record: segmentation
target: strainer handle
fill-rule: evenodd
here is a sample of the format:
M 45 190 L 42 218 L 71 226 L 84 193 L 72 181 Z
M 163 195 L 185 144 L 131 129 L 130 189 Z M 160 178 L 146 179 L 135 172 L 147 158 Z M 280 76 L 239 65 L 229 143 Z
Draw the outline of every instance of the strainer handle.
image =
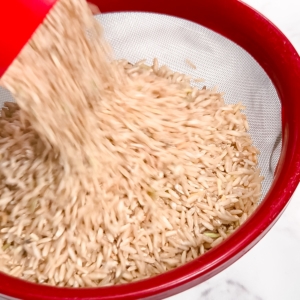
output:
M 27 42 L 45 17 L 56 1 L 57 0 L 0 0 L 0 26 L 1 30 L 0 39 L 0 79 L 9 66 L 17 56 Z

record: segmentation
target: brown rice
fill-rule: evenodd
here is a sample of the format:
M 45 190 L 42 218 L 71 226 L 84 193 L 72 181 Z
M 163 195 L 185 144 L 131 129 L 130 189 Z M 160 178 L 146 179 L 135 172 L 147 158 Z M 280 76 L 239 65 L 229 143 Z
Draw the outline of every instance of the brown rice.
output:
M 165 272 L 193 260 L 219 244 L 242 224 L 255 209 L 260 198 L 262 177 L 257 166 L 257 150 L 252 144 L 245 115 L 241 113 L 242 104 L 226 105 L 221 94 L 214 90 L 192 88 L 188 76 L 173 72 L 166 66 L 159 67 L 157 59 L 150 67 L 143 61 L 133 65 L 124 60 L 113 61 L 100 27 L 92 17 L 84 0 L 60 0 L 2 79 L 4 84 L 14 95 L 18 103 L 6 103 L 1 112 L 0 131 L 0 271 L 37 283 L 71 287 L 104 286 L 134 281 Z

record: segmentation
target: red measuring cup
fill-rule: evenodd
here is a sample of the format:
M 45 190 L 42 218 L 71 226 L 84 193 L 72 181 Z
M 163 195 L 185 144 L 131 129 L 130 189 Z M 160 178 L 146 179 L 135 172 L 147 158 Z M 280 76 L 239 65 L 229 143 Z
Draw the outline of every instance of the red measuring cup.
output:
M 49 11 L 57 0 L 0 0 L 0 26 L 1 30 L 0 39 L 0 78 L 4 73 L 31 37 L 34 32 L 43 21 Z

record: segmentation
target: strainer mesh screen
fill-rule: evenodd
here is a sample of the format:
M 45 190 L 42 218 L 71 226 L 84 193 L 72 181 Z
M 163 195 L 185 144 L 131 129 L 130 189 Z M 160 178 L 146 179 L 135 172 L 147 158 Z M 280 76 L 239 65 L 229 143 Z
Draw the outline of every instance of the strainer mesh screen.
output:
M 146 58 L 148 63 L 152 62 L 153 58 L 157 57 L 160 63 L 169 66 L 172 70 L 191 75 L 196 78 L 206 79 L 204 83 L 199 84 L 200 89 L 203 85 L 210 87 L 217 86 L 218 90 L 225 93 L 225 101 L 229 104 L 241 102 L 247 107 L 245 111 L 250 125 L 250 133 L 255 145 L 261 152 L 259 159 L 259 165 L 265 178 L 263 185 L 263 196 L 266 194 L 272 183 L 274 171 L 280 155 L 281 147 L 281 105 L 275 89 L 269 77 L 254 59 L 244 50 L 236 44 L 206 28 L 185 20 L 169 16 L 146 13 L 114 13 L 104 14 L 96 17 L 104 25 L 106 36 L 113 47 L 116 58 L 124 58 L 133 63 Z M 6 90 L 0 88 L 0 102 L 1 108 L 4 101 L 15 101 Z M 192 69 L 186 61 L 188 58 L 198 69 Z

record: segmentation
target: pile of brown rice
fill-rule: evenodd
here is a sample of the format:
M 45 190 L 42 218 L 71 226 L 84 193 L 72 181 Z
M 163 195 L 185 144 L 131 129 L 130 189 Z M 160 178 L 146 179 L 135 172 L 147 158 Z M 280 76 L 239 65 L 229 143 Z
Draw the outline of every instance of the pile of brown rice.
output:
M 2 79 L 4 84 L 14 95 L 18 103 L 8 103 L 2 108 L 0 122 L 0 270 L 14 276 L 35 282 L 53 285 L 77 287 L 110 285 L 130 282 L 165 272 L 195 259 L 220 243 L 246 220 L 256 207 L 261 195 L 261 178 L 257 163 L 258 151 L 252 144 L 245 115 L 241 113 L 242 105 L 225 105 L 221 94 L 214 90 L 192 88 L 190 77 L 170 71 L 166 66 L 159 67 L 156 59 L 151 67 L 142 62 L 132 65 L 126 61 L 112 61 L 109 48 L 102 36 L 101 28 L 92 17 L 84 1 L 60 0 Z

